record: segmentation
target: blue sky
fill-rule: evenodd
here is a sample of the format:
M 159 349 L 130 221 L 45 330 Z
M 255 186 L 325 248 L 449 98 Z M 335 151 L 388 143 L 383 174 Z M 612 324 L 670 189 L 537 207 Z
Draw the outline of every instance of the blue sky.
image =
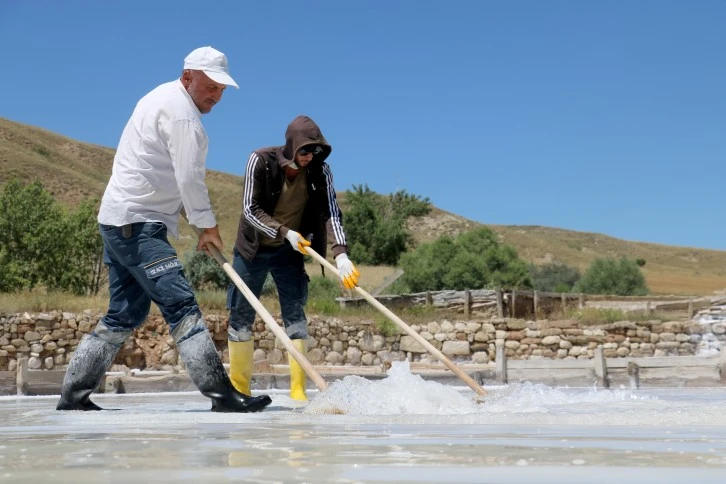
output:
M 198 46 L 211 45 L 225 53 L 241 90 L 230 89 L 204 121 L 211 142 L 207 168 L 242 175 L 249 152 L 256 147 L 283 144 L 286 125 L 297 114 L 307 114 L 317 121 L 334 150 L 329 159 L 339 192 L 362 183 L 383 194 L 402 189 L 431 199 L 437 207 L 487 224 L 538 225 L 600 233 L 629 240 L 726 250 L 726 227 L 723 216 L 726 158 L 726 4 L 723 0 L 554 1 L 310 1 L 306 2 L 64 1 L 0 0 L 0 44 L 4 46 L 0 74 L 0 116 L 113 148 L 137 100 L 157 85 L 179 77 L 184 56 Z

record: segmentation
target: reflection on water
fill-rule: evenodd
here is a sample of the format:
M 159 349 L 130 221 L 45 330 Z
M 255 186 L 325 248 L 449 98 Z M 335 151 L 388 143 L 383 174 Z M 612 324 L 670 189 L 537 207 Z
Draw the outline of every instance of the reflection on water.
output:
M 54 479 L 64 482 L 197 482 L 443 482 L 682 482 L 685 478 L 701 483 L 726 481 L 726 389 L 599 390 L 592 388 L 563 389 L 523 383 L 490 388 L 484 403 L 475 403 L 473 391 L 421 380 L 402 365 L 394 366 L 385 380 L 371 381 L 348 376 L 321 394 L 311 391 L 312 401 L 304 408 L 281 392 L 274 392 L 271 408 L 257 415 L 209 413 L 209 401 L 195 393 L 96 396 L 97 403 L 117 411 L 93 412 L 55 412 L 55 397 L 0 397 L 0 482 L 31 482 Z

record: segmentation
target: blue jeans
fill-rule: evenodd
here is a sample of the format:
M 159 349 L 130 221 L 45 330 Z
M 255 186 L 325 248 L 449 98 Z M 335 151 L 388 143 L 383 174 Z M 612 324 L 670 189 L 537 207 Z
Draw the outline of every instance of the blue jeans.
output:
M 100 322 L 112 333 L 129 333 L 144 322 L 148 315 L 152 301 L 158 306 L 172 333 L 180 322 L 188 315 L 201 314 L 191 287 L 184 275 L 183 268 L 175 250 L 168 241 L 166 226 L 160 222 L 132 223 L 122 227 L 99 224 L 104 246 L 104 263 L 109 267 L 109 288 L 110 298 L 108 310 Z M 184 335 L 184 340 L 198 332 L 199 330 Z
M 244 259 L 235 248 L 234 253 L 233 267 L 258 300 L 267 275 L 271 273 L 276 285 L 280 303 L 282 317 L 287 335 L 292 339 L 305 339 L 308 335 L 307 320 L 303 309 L 307 301 L 309 279 L 304 267 L 303 256 L 286 243 L 277 248 L 260 248 L 252 261 Z M 229 285 L 227 305 L 230 312 L 228 336 L 231 341 L 249 341 L 252 337 L 252 327 L 256 312 L 247 300 L 234 285 Z

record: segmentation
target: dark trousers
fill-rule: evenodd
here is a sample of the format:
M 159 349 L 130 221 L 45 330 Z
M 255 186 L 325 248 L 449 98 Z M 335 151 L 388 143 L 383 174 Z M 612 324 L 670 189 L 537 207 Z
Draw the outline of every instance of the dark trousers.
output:
M 304 339 L 308 337 L 307 321 L 304 311 L 304 307 L 307 301 L 309 279 L 304 269 L 303 256 L 288 244 L 274 248 L 260 248 L 253 260 L 245 260 L 235 248 L 234 255 L 233 268 L 258 299 L 269 272 L 272 276 L 277 288 L 283 321 L 287 335 L 292 339 Z M 252 327 L 255 317 L 255 310 L 235 286 L 229 285 L 227 305 L 230 310 L 228 333 L 231 341 L 249 341 L 252 337 Z

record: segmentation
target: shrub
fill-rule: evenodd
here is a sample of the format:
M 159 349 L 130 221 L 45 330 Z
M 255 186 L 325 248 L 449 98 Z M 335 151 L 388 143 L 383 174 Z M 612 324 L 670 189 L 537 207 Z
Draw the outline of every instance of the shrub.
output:
M 529 270 L 534 289 L 546 292 L 570 292 L 581 277 L 580 272 L 575 268 L 559 262 L 538 265 L 530 265 Z
M 339 283 L 335 280 L 321 276 L 312 276 L 308 286 L 308 298 L 327 298 L 333 300 L 341 295 L 341 291 Z
M 308 298 L 307 307 L 309 311 L 326 314 L 339 314 L 341 310 L 340 306 L 336 299 L 342 293 L 338 282 L 323 276 L 312 276 L 308 286 Z
M 185 254 L 184 263 L 184 271 L 190 283 L 196 291 L 218 289 L 223 290 L 227 288 L 230 283 L 228 277 L 220 265 L 214 259 L 203 252 L 190 251 Z
M 360 264 L 379 265 L 393 265 L 397 263 L 401 255 L 407 248 L 410 243 L 410 234 L 404 226 L 408 217 L 424 215 L 430 211 L 430 201 L 426 198 L 422 199 L 403 190 L 388 196 L 382 196 L 374 192 L 366 185 L 354 185 L 353 190 L 346 192 L 346 209 L 344 214 L 346 234 L 349 240 L 349 256 Z
M 384 337 L 389 337 L 397 335 L 399 332 L 398 326 L 395 323 L 381 315 L 376 315 L 374 318 L 374 325 L 377 333 Z
M 412 292 L 449 289 L 461 290 L 488 287 L 528 288 L 532 286 L 527 266 L 518 256 L 514 248 L 498 242 L 494 233 L 485 226 L 460 235 L 454 240 L 447 236 L 442 236 L 430 243 L 423 244 L 414 251 L 402 255 L 400 264 L 404 271 L 403 282 Z
M 618 260 L 611 258 L 598 258 L 592 262 L 583 276 L 576 285 L 575 291 L 590 294 L 602 294 L 626 296 L 631 295 L 645 295 L 649 293 L 644 276 L 636 262 L 623 257 Z
M 85 199 L 72 211 L 64 210 L 38 181 L 25 185 L 17 180 L 11 180 L 4 187 L 0 197 L 0 291 L 11 292 L 43 286 L 49 290 L 64 290 L 79 294 L 95 294 L 98 290 L 101 268 L 102 244 L 96 220 L 95 200 Z

